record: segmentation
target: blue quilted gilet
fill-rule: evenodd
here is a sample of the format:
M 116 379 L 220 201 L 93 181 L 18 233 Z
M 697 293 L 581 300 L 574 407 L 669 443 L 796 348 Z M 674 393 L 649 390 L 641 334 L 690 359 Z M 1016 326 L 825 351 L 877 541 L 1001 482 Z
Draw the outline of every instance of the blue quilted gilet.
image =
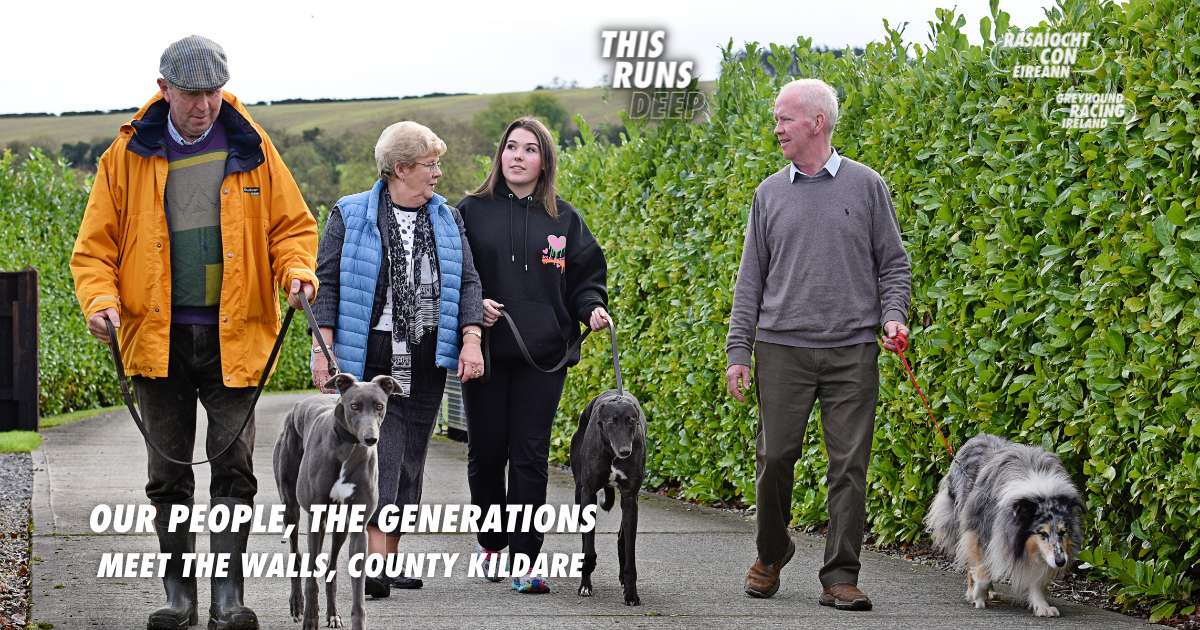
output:
M 384 183 L 379 179 L 371 190 L 344 197 L 337 202 L 345 225 L 345 235 L 340 258 L 340 288 L 337 323 L 334 339 L 334 351 L 341 370 L 353 374 L 358 380 L 363 378 L 375 291 L 382 258 L 382 244 L 378 224 L 378 211 Z M 433 228 L 440 274 L 440 297 L 436 355 L 436 366 L 456 370 L 459 352 L 459 304 L 462 273 L 463 249 L 459 230 L 444 197 L 435 193 L 427 204 Z

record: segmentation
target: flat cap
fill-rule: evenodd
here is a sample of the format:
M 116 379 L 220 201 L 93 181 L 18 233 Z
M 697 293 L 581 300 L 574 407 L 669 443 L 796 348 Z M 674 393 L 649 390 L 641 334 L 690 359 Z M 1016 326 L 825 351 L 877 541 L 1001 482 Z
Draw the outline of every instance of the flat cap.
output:
M 170 44 L 161 55 L 159 72 L 166 81 L 177 88 L 187 91 L 204 91 L 220 88 L 229 81 L 229 75 L 225 52 L 219 44 L 202 36 L 192 35 Z

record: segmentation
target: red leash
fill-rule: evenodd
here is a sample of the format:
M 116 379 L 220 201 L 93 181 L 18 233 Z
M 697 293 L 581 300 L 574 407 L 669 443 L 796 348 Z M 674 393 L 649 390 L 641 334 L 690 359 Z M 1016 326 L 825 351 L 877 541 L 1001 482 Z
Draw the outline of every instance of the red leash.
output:
M 907 335 L 900 331 L 892 340 L 884 339 L 882 344 L 885 349 L 896 353 L 923 403 L 937 434 L 952 459 L 954 456 L 954 451 L 945 435 L 932 410 L 931 406 L 918 383 L 912 370 L 904 354 L 909 346 Z

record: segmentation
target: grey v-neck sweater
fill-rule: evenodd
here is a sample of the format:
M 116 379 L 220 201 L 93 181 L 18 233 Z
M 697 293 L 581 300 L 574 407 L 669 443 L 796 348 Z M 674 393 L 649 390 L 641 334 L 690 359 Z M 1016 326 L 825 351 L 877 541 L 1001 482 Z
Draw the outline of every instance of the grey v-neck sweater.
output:
M 881 323 L 888 321 L 905 322 L 910 300 L 911 280 L 910 262 L 902 244 L 897 220 L 886 183 L 873 169 L 844 157 L 835 177 L 826 170 L 811 178 L 799 175 L 791 182 L 788 166 L 764 180 L 757 188 L 749 217 L 735 291 L 726 348 L 729 365 L 749 365 L 754 340 L 796 347 L 825 348 L 872 342 Z

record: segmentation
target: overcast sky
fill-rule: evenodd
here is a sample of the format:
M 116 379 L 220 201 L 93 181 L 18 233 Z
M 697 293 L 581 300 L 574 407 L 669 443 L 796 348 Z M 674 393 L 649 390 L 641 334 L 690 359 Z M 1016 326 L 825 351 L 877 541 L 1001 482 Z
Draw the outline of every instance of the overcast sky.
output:
M 906 40 L 926 43 L 935 6 L 955 6 L 952 0 L 861 0 L 812 2 L 808 0 L 697 0 L 691 2 L 628 0 L 482 2 L 445 0 L 391 1 L 335 0 L 164 2 L 6 0 L 0 10 L 0 113 L 105 109 L 140 106 L 155 89 L 159 56 L 169 42 L 194 33 L 217 40 L 227 51 L 232 76 L 227 88 L 248 103 L 264 99 L 417 95 L 436 91 L 486 93 L 527 90 L 558 78 L 593 87 L 613 66 L 601 58 L 601 30 L 612 28 L 666 29 L 666 59 L 693 60 L 702 80 L 714 79 L 719 70 L 720 48 L 726 41 L 791 44 L 800 35 L 831 47 L 860 46 L 883 37 L 882 20 L 908 24 Z M 1042 20 L 1048 0 L 1001 0 L 1016 26 L 1031 26 Z M 988 14 L 988 0 L 957 0 L 958 9 L 967 16 L 966 33 L 978 43 L 978 19 Z

